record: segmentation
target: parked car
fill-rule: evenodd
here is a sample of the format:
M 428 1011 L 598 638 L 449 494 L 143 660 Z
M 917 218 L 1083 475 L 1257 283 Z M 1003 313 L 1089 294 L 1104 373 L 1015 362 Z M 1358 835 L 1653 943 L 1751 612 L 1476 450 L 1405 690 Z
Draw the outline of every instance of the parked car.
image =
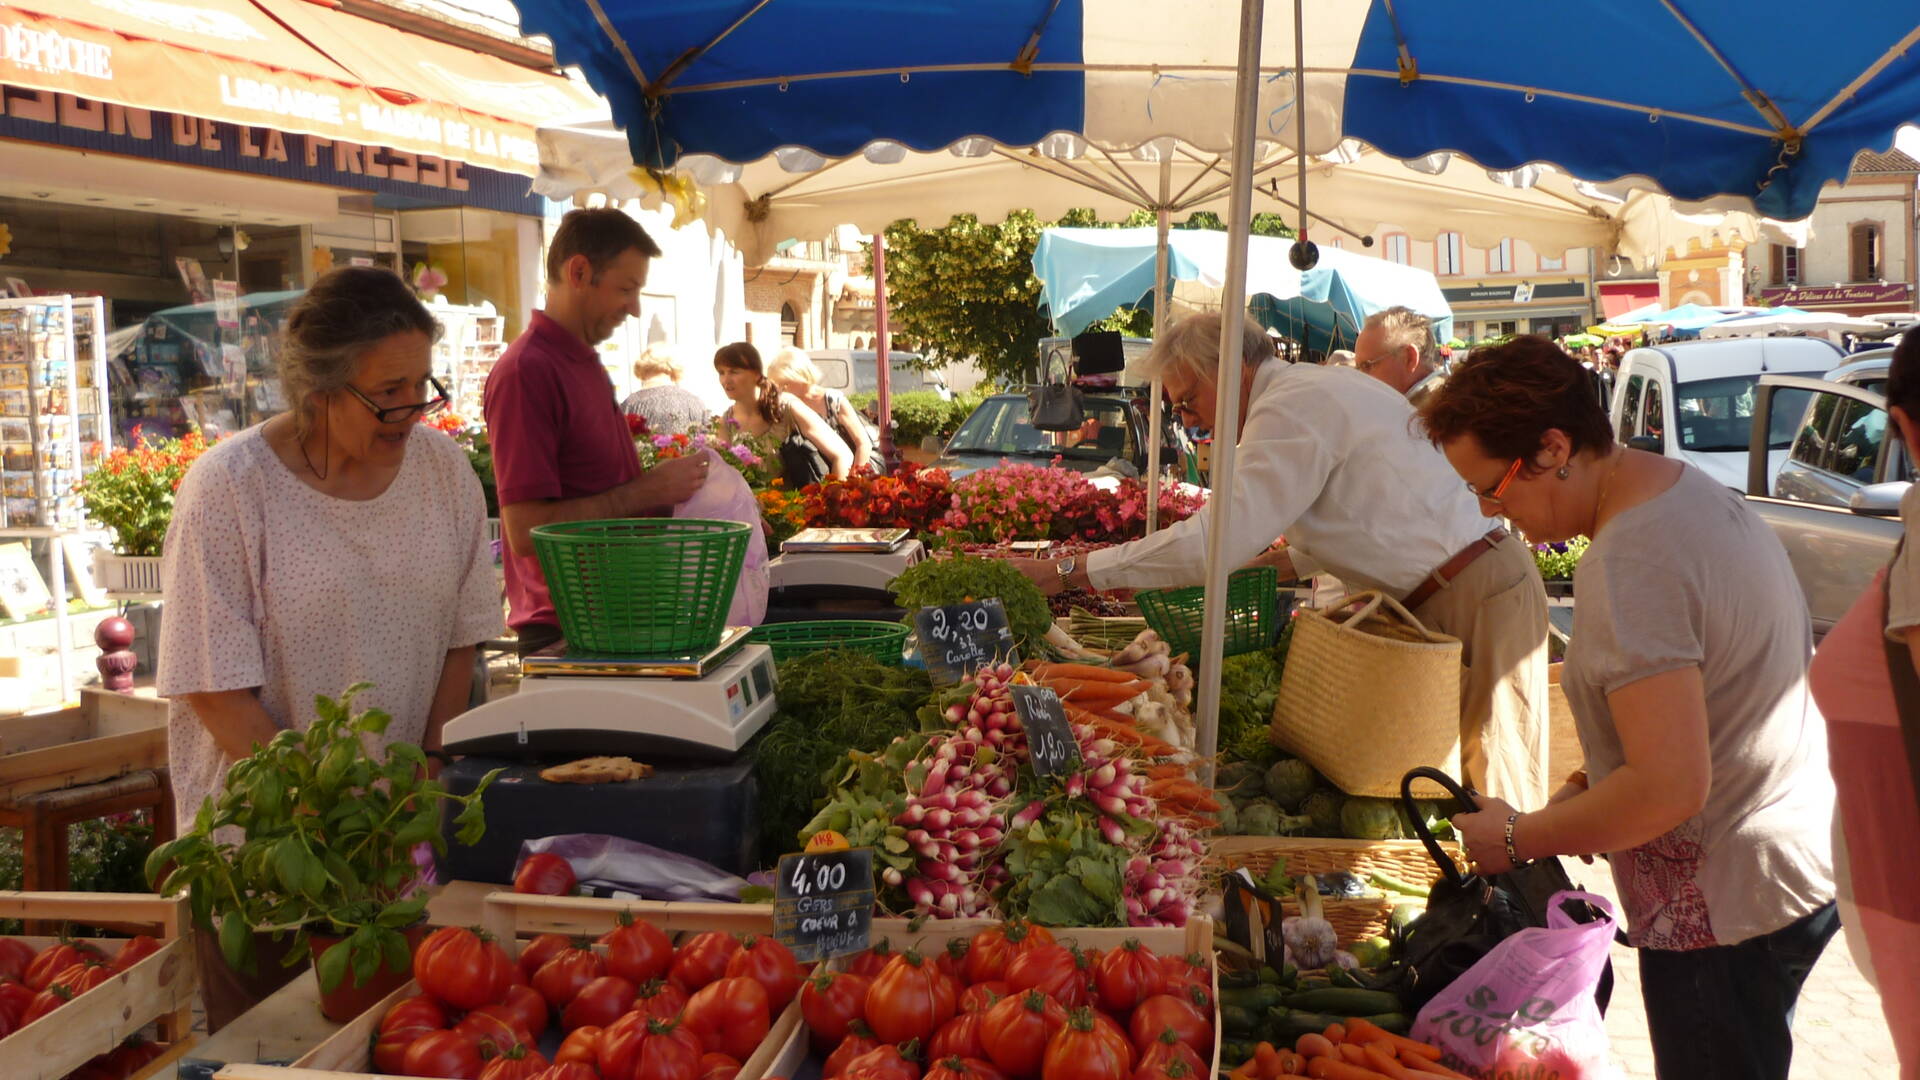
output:
M 1763 374 L 1778 373 L 1818 379 L 1847 359 L 1842 350 L 1827 341 L 1811 338 L 1745 338 L 1670 344 L 1632 349 L 1621 360 L 1612 399 L 1611 417 L 1617 439 L 1633 447 L 1691 463 L 1735 490 L 1746 490 L 1750 430 L 1756 400 L 1755 385 Z M 1807 398 L 1803 391 L 1788 390 L 1765 443 L 1768 485 L 1781 469 L 1797 428 L 1792 426 Z
M 999 465 L 1003 459 L 1042 464 L 1058 456 L 1063 467 L 1086 473 L 1100 471 L 1116 458 L 1128 464 L 1136 474 L 1144 475 L 1149 432 L 1147 395 L 1140 388 L 1082 389 L 1084 410 L 1089 422 L 1074 432 L 1054 432 L 1035 429 L 1029 421 L 1029 399 L 1027 393 L 1001 393 L 986 398 L 958 428 L 934 464 L 960 475 Z M 1180 466 L 1192 447 L 1169 413 L 1162 436 L 1162 466 Z
M 846 393 L 872 393 L 878 389 L 878 353 L 870 350 L 823 349 L 808 351 L 808 355 L 820 372 L 822 386 Z M 889 354 L 891 372 L 890 389 L 894 394 L 922 390 L 933 390 L 949 401 L 952 395 L 941 373 L 937 371 L 922 371 L 916 366 L 922 358 L 917 353 L 893 350 Z

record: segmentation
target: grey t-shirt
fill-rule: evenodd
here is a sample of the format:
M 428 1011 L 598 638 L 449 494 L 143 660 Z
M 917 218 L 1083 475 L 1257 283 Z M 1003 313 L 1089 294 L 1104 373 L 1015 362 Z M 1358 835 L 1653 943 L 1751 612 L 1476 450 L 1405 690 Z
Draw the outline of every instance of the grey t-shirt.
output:
M 1782 545 L 1738 495 L 1689 465 L 1671 489 L 1614 517 L 1580 561 L 1575 577 L 1577 601 L 1563 682 L 1593 783 L 1625 763 L 1606 695 L 1641 680 L 1694 664 L 1703 672 L 1713 779 L 1704 810 L 1662 837 L 1610 857 L 1634 946 L 1677 950 L 1732 944 L 1779 929 L 1834 898 L 1829 832 L 1836 794 L 1828 771 L 1825 726 L 1809 695 L 1806 675 L 1813 645 L 1806 605 Z

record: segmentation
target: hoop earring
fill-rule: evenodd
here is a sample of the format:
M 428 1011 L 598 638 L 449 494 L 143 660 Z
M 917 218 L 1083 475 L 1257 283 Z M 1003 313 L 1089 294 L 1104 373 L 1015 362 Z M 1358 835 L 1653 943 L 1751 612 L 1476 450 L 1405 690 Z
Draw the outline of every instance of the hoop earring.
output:
M 1556 470 L 1555 474 L 1556 478 L 1563 481 L 1568 479 L 1571 474 L 1570 467 L 1564 465 Z

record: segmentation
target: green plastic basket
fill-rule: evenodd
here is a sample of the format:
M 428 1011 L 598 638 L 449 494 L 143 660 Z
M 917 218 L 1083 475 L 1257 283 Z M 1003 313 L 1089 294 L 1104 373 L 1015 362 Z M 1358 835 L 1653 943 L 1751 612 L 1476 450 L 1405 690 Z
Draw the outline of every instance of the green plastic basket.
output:
M 1228 599 L 1223 656 L 1233 656 L 1271 647 L 1278 635 L 1278 577 L 1275 568 L 1263 566 L 1238 569 L 1228 578 Z M 1205 589 L 1197 587 L 1141 591 L 1134 597 L 1149 627 L 1169 644 L 1175 654 L 1188 653 L 1197 658 L 1201 643 Z
M 751 526 L 738 522 L 696 519 L 650 518 L 583 521 L 537 526 L 532 531 L 534 546 L 563 634 L 571 647 L 586 652 L 640 656 L 676 656 L 704 652 L 719 643 L 744 561 Z
M 909 629 L 902 623 L 862 620 L 820 620 L 768 624 L 755 628 L 749 636 L 749 641 L 769 645 L 776 662 L 810 653 L 841 649 L 861 652 L 884 664 L 900 666 Z

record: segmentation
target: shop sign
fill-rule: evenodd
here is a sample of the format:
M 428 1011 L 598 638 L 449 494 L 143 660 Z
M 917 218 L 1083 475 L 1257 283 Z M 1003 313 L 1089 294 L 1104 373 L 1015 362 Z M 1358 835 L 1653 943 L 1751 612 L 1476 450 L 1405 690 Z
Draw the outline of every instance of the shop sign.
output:
M 23 22 L 0 24 L 0 58 L 9 64 L 50 75 L 78 76 L 108 81 L 113 79 L 111 45 L 68 37 L 52 30 L 43 30 Z
M 1578 282 L 1553 282 L 1537 284 L 1528 281 L 1517 284 L 1468 286 L 1442 289 L 1443 296 L 1450 303 L 1487 303 L 1492 302 L 1522 304 L 1551 299 L 1583 298 L 1586 294 L 1585 284 Z
M 1875 283 L 1854 285 L 1781 287 L 1760 289 L 1759 300 L 1769 306 L 1791 305 L 1796 306 L 1844 304 L 1885 304 L 1906 305 L 1911 299 L 1911 286 L 1907 283 Z
M 324 137 L 111 104 L 67 94 L 0 86 L 0 136 L 106 153 L 311 182 L 425 200 L 439 205 L 460 204 L 522 214 L 540 214 L 544 200 L 530 193 L 524 177 L 471 165 L 455 159 Z M 280 99 L 285 109 L 311 111 L 320 105 L 294 97 Z

